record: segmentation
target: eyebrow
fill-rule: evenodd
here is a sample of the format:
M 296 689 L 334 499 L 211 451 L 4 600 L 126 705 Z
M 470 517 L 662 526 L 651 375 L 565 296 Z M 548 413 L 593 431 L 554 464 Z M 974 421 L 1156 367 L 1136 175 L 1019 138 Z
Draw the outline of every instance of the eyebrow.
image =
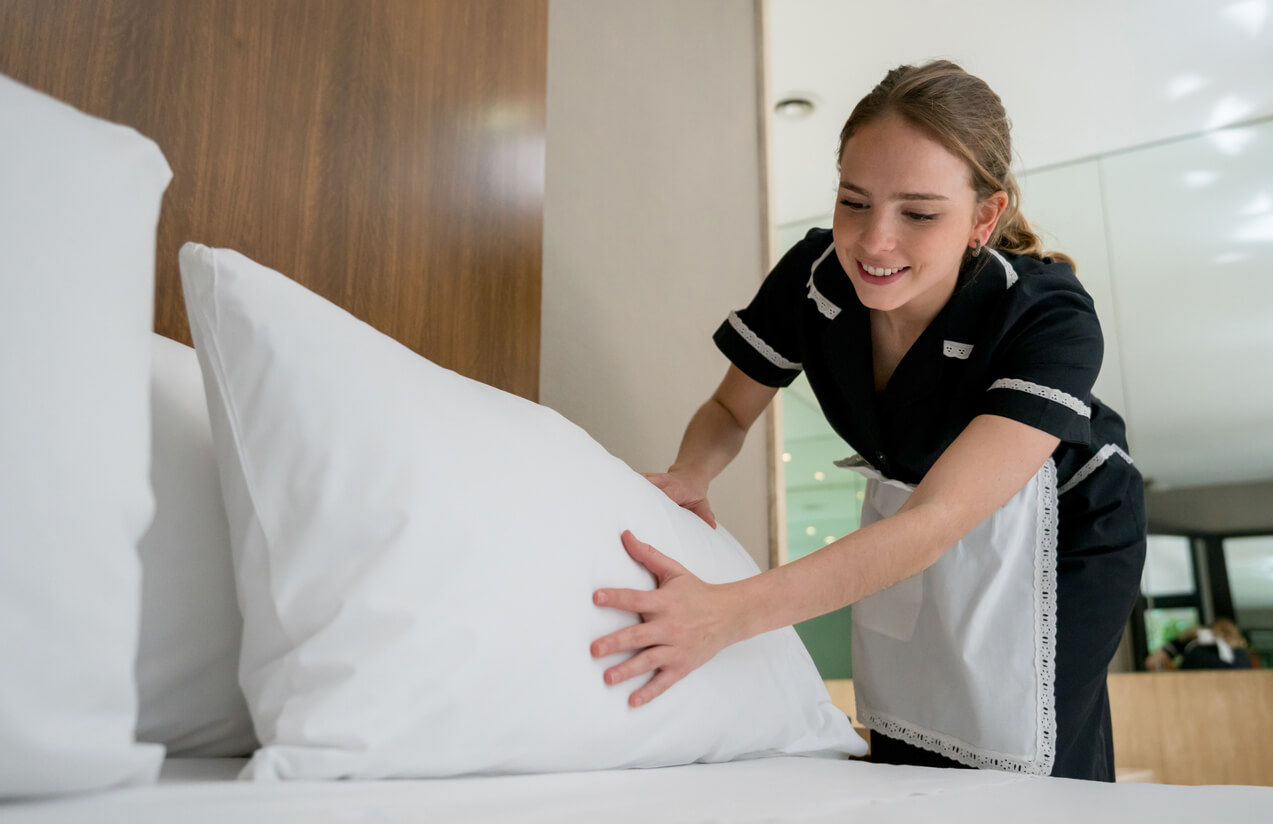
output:
M 933 193 L 914 193 L 909 192 L 895 194 L 889 199 L 908 201 L 946 201 L 950 199 L 946 197 Z M 842 181 L 840 187 L 867 197 L 871 196 L 868 191 L 847 181 Z

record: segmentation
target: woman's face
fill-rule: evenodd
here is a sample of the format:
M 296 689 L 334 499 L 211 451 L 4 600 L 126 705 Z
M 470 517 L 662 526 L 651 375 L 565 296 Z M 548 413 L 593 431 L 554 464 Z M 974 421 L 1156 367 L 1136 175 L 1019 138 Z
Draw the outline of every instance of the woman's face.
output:
M 1008 198 L 1001 192 L 979 205 L 966 163 L 898 115 L 886 115 L 859 128 L 846 144 L 840 159 L 841 174 L 833 225 L 836 252 L 862 303 L 870 309 L 899 314 L 895 317 L 925 324 L 933 318 L 953 293 L 964 251 L 976 237 L 984 242 Z

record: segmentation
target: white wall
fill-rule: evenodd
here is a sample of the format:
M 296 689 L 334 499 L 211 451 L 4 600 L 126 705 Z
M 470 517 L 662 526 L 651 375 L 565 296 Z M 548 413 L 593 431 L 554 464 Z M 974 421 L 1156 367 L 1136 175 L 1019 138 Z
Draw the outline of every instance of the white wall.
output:
M 709 338 L 729 310 L 745 305 L 764 274 L 764 222 L 755 8 L 744 0 L 650 0 L 637 3 L 614 0 L 551 0 L 549 8 L 548 98 L 540 400 L 585 428 L 614 454 L 641 471 L 661 471 L 673 460 L 687 421 L 724 375 L 727 364 Z M 762 421 L 754 427 L 740 456 L 712 486 L 711 499 L 718 518 L 765 568 L 769 553 L 766 431 Z

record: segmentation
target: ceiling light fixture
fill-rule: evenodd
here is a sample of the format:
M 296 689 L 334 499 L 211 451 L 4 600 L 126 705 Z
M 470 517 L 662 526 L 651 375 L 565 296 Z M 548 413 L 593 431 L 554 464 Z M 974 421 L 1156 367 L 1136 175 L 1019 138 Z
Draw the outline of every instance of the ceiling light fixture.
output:
M 811 95 L 798 94 L 785 97 L 781 99 L 775 104 L 774 111 L 780 117 L 787 120 L 799 120 L 807 118 L 813 114 L 816 108 L 816 103 Z

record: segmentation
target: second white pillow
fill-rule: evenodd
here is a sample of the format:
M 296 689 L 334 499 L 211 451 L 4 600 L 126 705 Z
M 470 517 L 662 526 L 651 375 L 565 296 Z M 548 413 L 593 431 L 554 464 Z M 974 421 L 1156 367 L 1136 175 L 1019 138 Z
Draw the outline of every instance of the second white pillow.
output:
M 562 771 L 719 761 L 770 753 L 863 753 L 865 745 L 831 702 L 808 654 L 790 627 L 730 647 L 651 704 L 634 710 L 625 701 L 634 684 L 606 687 L 601 673 L 618 659 L 593 660 L 590 641 L 633 621 L 630 615 L 593 606 L 590 595 L 598 586 L 651 588 L 653 579 L 624 553 L 618 535 L 628 528 L 712 583 L 738 579 L 759 570 L 727 532 L 710 530 L 554 411 L 441 369 L 285 277 L 234 252 L 187 244 L 180 255 L 187 305 L 204 374 L 231 532 L 244 626 L 242 682 L 262 745 L 244 772 L 253 779 L 431 777 L 469 773 Z

